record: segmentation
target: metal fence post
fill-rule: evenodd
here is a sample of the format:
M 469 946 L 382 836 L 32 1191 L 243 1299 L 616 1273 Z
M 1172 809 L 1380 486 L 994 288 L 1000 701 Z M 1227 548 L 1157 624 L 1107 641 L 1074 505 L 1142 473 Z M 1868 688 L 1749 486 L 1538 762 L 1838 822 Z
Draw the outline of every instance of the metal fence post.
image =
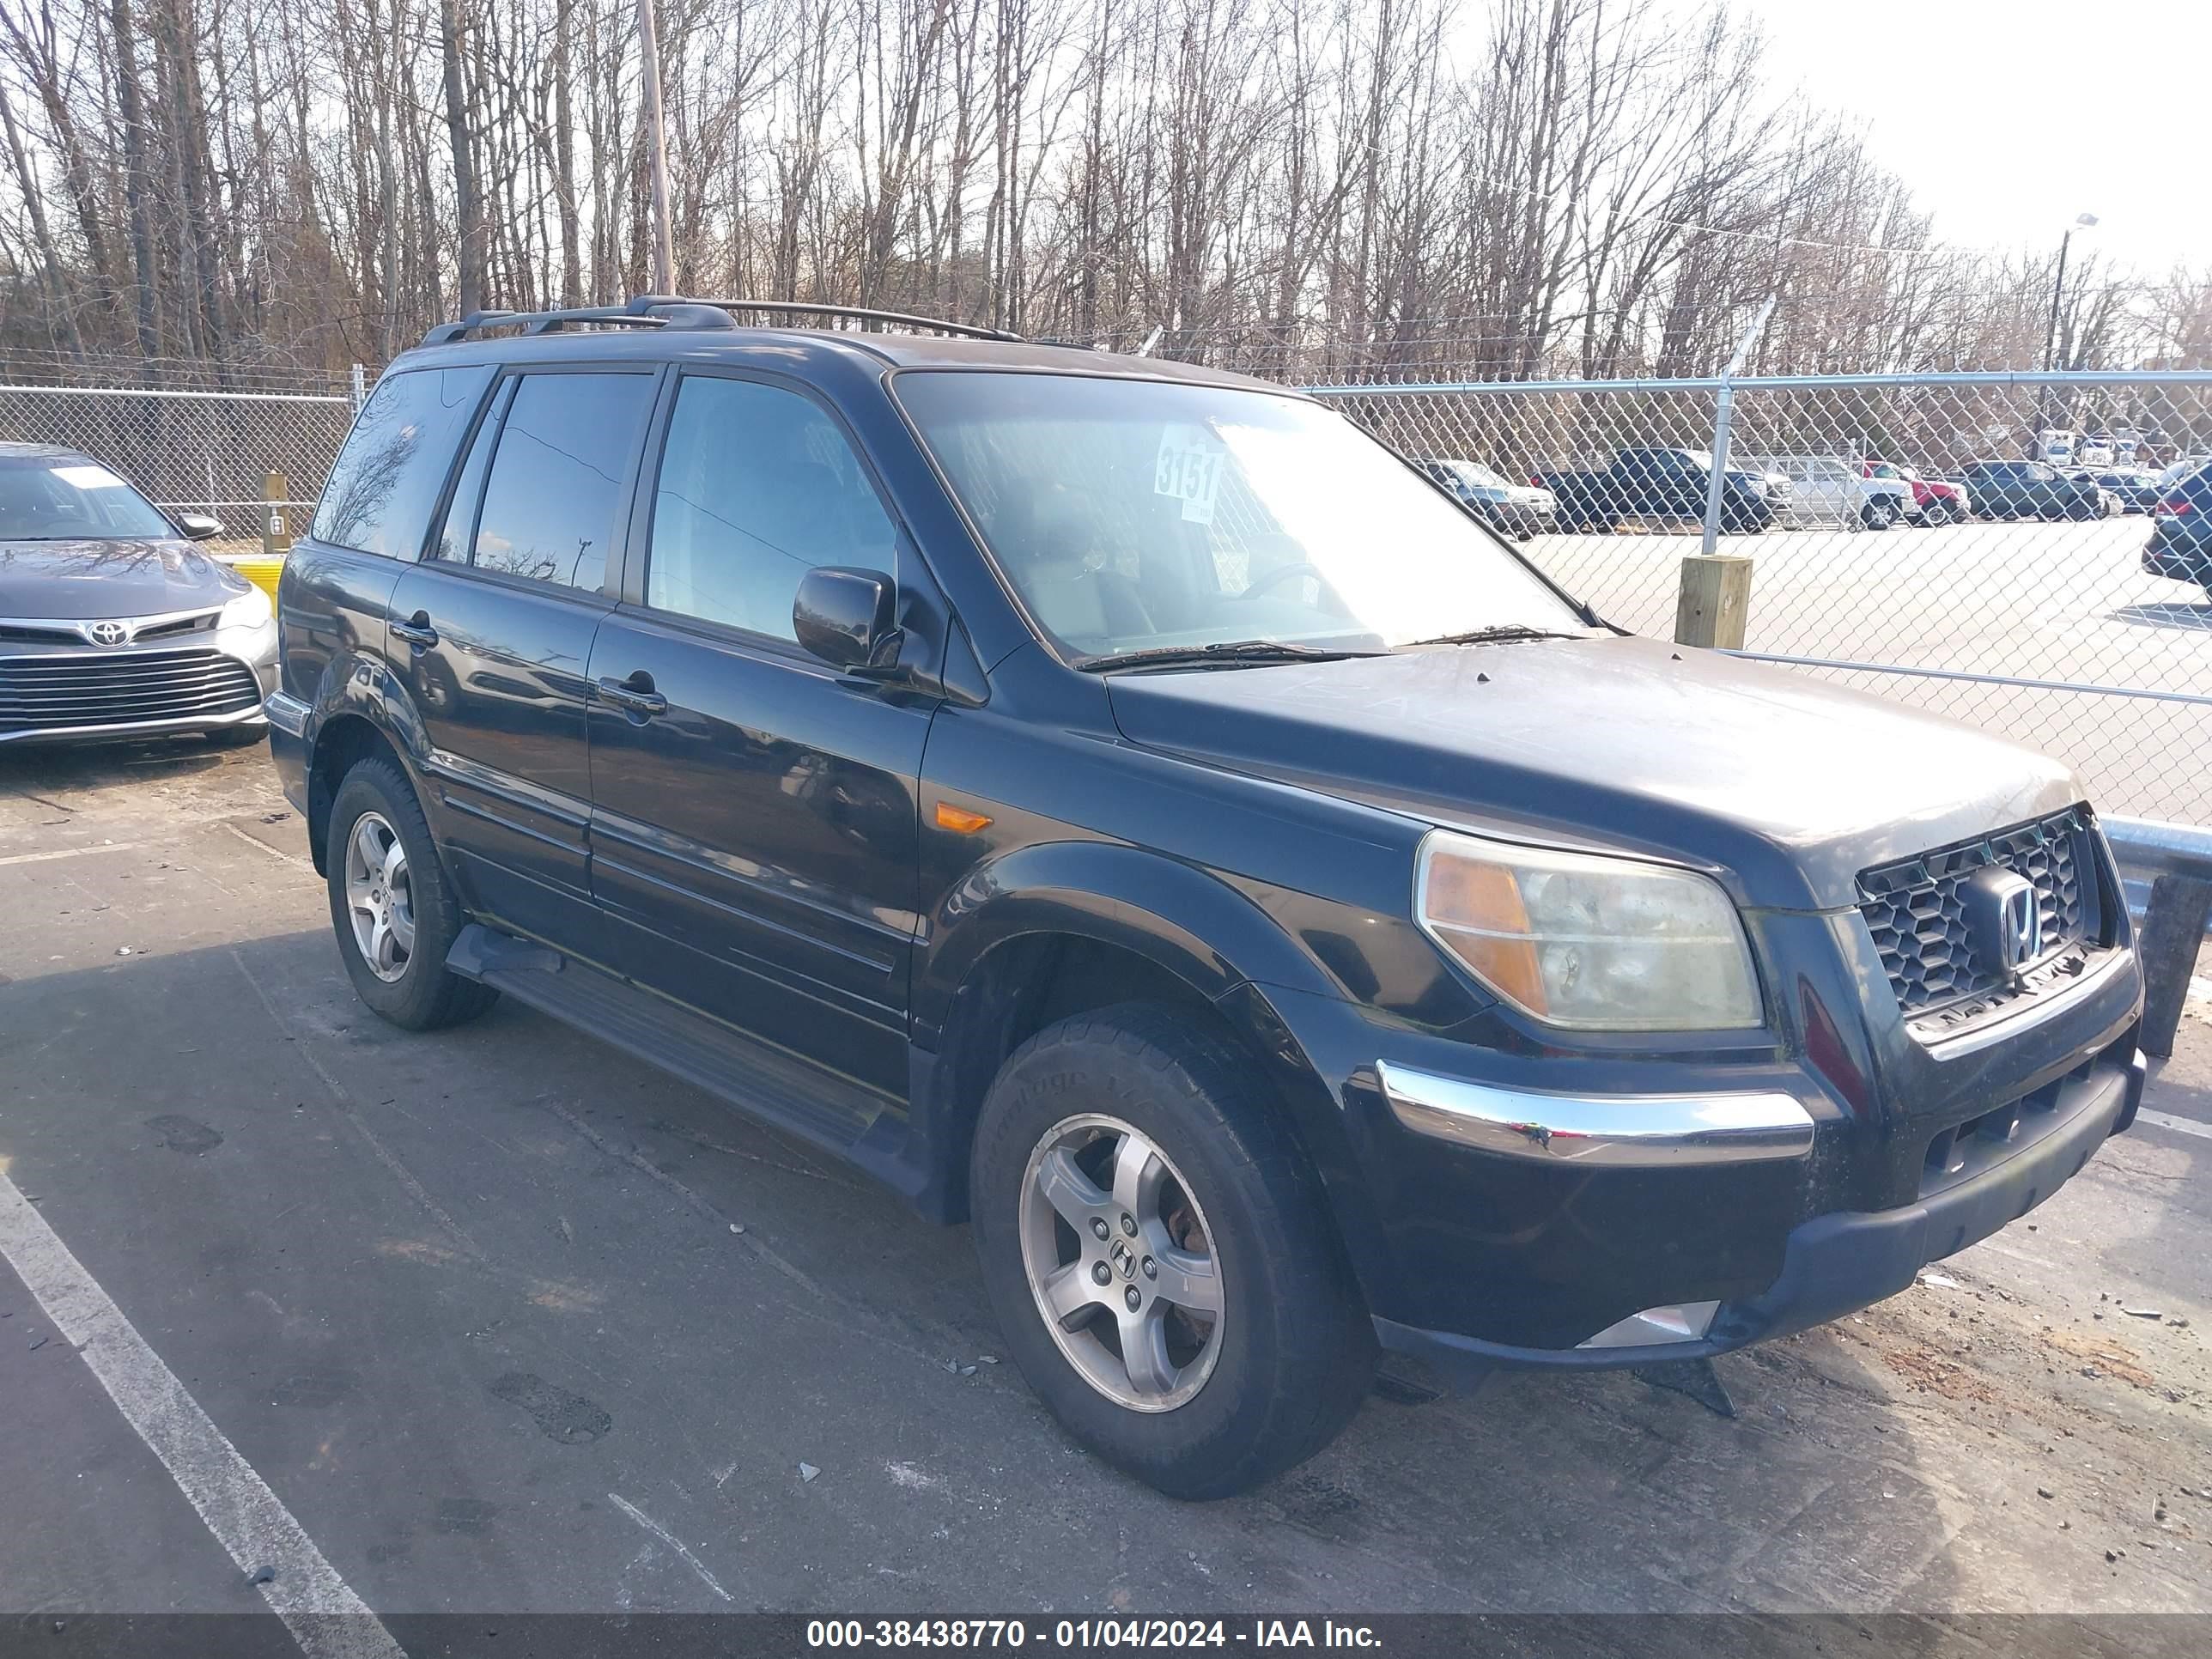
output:
M 350 368 L 350 401 L 353 412 L 357 415 L 365 399 L 366 391 L 366 379 L 364 365 L 356 362 Z
M 1725 473 L 1732 435 L 1734 391 L 1725 370 L 1717 395 L 1711 469 L 1703 516 L 1700 553 L 1710 557 L 1716 553 L 1723 501 Z
M 1719 377 L 1711 471 L 1704 513 L 1700 550 L 1704 556 L 1714 555 L 1718 538 L 1734 416 L 1734 380 L 1776 306 L 1776 296 L 1770 296 L 1738 341 L 1735 352 Z

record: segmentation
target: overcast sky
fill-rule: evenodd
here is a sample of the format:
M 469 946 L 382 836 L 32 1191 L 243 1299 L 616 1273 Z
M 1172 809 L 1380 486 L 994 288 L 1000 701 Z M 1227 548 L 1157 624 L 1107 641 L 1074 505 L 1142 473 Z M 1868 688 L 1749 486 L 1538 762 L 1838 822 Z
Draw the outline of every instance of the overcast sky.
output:
M 2212 266 L 2212 208 L 2204 183 L 2212 151 L 2212 0 L 1733 0 L 1767 33 L 1771 73 L 1860 125 L 1875 155 L 1905 180 L 1943 241 L 2009 250 L 2052 247 L 2077 213 L 2096 213 L 2101 222 L 2090 234 L 2110 256 L 2158 277 L 2177 261 Z

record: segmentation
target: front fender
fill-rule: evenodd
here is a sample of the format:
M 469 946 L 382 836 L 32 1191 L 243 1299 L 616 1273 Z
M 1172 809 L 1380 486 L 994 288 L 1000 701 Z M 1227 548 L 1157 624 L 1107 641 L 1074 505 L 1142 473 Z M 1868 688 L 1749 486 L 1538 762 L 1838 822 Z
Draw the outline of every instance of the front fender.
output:
M 1316 1065 L 1300 1027 L 1360 1023 L 1340 987 L 1296 939 L 1244 895 L 1202 869 L 1157 853 L 1114 842 L 1069 841 L 1029 845 L 975 867 L 932 912 L 930 945 L 918 968 L 915 990 L 918 1070 L 913 1099 L 921 1145 L 932 1146 L 941 1163 L 964 1134 L 982 1079 L 958 1086 L 959 1056 L 934 1053 L 959 996 L 995 950 L 1026 935 L 1074 936 L 1119 947 L 1153 963 L 1207 999 L 1256 1061 L 1265 1090 L 1285 1108 L 1327 1191 L 1349 1265 L 1370 1294 L 1392 1283 L 1395 1267 L 1336 1090 Z M 965 1206 L 959 1170 L 949 1165 L 928 1172 L 924 1207 L 951 1218 Z
M 1218 878 L 1189 864 L 1124 843 L 1070 840 L 1024 846 L 975 866 L 947 892 L 929 917 L 929 937 L 913 989 L 914 1018 L 925 1040 L 941 1030 L 960 988 L 977 963 L 994 947 L 1025 933 L 1074 935 L 1125 948 L 1158 964 L 1213 1000 L 1247 981 L 1281 985 L 1328 997 L 1340 994 L 1314 958 L 1258 906 Z

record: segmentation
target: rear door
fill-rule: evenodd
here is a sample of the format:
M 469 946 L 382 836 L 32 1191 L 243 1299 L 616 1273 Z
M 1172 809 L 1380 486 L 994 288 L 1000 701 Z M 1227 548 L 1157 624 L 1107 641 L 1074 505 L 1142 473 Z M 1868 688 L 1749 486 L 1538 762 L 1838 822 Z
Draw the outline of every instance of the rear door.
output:
M 624 604 L 601 622 L 590 659 L 593 889 L 625 972 L 665 994 L 890 1094 L 904 1094 L 908 970 L 917 923 L 918 775 L 933 702 L 829 667 L 795 644 L 791 613 L 800 577 L 817 565 L 854 566 L 897 578 L 899 534 L 890 510 L 841 422 L 797 386 L 754 375 L 695 372 L 677 381 L 654 475 L 642 484 Z
M 589 899 L 586 830 L 589 814 L 586 675 L 594 631 L 614 602 L 609 580 L 659 377 L 657 368 L 520 370 L 502 379 L 476 429 L 428 556 L 403 575 L 390 601 L 391 650 L 423 726 L 431 814 L 451 868 L 472 908 L 512 927 L 589 955 L 598 918 Z

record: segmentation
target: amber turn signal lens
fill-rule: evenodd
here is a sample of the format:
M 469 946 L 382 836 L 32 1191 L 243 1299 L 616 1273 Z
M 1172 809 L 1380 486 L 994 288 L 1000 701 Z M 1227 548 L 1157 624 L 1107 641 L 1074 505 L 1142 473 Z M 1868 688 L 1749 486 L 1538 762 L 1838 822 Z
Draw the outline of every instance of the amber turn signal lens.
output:
M 974 834 L 988 827 L 994 821 L 988 817 L 940 800 L 934 806 L 934 817 L 937 827 L 963 834 Z
M 1505 867 L 1446 856 L 1435 859 L 1429 867 L 1428 900 L 1437 913 L 1461 919 L 1458 925 L 1443 927 L 1442 942 L 1477 975 L 1540 1017 L 1548 1001 L 1526 910 L 1514 872 Z

